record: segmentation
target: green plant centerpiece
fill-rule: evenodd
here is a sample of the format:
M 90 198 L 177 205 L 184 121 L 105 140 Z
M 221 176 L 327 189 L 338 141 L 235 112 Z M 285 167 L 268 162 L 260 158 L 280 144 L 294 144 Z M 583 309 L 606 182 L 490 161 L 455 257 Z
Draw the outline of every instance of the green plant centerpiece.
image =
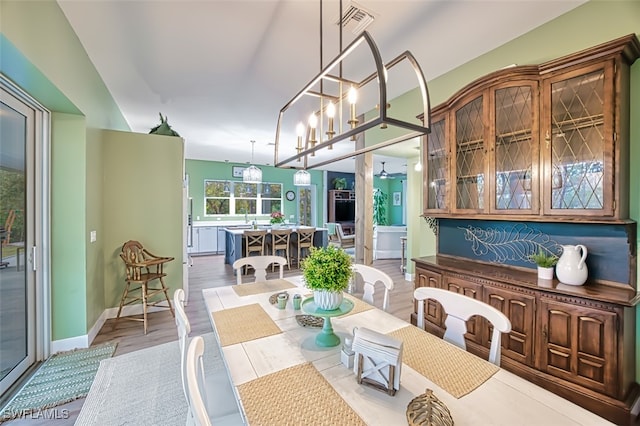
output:
M 334 310 L 339 308 L 343 299 L 343 293 L 348 287 L 353 274 L 351 258 L 343 249 L 333 246 L 325 247 L 312 247 L 309 256 L 304 259 L 301 263 L 301 268 L 306 287 L 314 292 L 314 302 L 319 309 L 326 310 Z
M 553 279 L 554 267 L 558 261 L 558 256 L 554 254 L 546 249 L 539 248 L 539 251 L 529 256 L 529 259 L 535 263 L 538 267 L 538 277 L 544 279 Z

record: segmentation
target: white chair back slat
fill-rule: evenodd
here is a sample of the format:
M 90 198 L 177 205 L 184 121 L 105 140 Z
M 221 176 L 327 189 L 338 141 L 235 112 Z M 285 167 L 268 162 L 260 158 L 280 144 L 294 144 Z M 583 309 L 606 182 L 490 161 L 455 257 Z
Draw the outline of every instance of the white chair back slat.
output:
M 493 325 L 493 330 L 489 355 L 489 361 L 499 366 L 501 353 L 501 334 L 511 332 L 510 320 L 503 313 L 491 306 L 483 302 L 464 295 L 443 289 L 428 287 L 420 287 L 414 291 L 414 297 L 418 302 L 418 316 L 417 321 L 418 327 L 424 329 L 425 302 L 429 299 L 436 300 L 442 307 L 447 316 L 445 323 L 446 328 L 443 339 L 461 348 L 466 350 L 466 343 L 464 337 L 467 331 L 466 323 L 473 315 L 479 315 L 487 319 Z
M 267 281 L 267 269 L 270 265 L 274 264 L 279 267 L 279 278 L 283 280 L 284 274 L 284 266 L 288 265 L 287 259 L 281 256 L 266 255 L 264 256 L 251 256 L 238 259 L 233 263 L 233 268 L 236 273 L 236 280 L 238 285 L 242 284 L 242 268 L 249 266 L 254 269 L 254 274 L 255 282 L 263 281 Z
M 382 309 L 387 311 L 389 306 L 389 292 L 393 290 L 394 286 L 394 283 L 390 276 L 384 272 L 370 266 L 359 264 L 354 264 L 353 267 L 354 272 L 360 276 L 364 282 L 363 295 L 363 300 L 368 303 L 374 304 L 374 296 L 376 288 L 375 285 L 379 282 L 384 285 L 384 295 Z

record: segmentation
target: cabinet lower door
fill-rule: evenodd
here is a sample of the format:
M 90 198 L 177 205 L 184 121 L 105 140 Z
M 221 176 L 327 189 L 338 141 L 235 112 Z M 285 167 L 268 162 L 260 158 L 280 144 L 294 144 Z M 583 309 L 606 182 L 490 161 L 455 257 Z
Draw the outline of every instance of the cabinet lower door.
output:
M 448 290 L 482 301 L 482 286 L 478 284 L 455 277 L 446 277 L 443 287 Z M 474 315 L 467 322 L 467 332 L 465 335 L 465 339 L 484 346 L 488 348 L 489 344 L 483 339 L 482 326 L 484 319 L 478 315 Z
M 429 299 L 425 301 L 425 329 L 431 333 L 440 337 L 442 337 L 444 333 L 444 321 L 441 307 L 435 300 Z M 422 287 L 429 287 L 440 288 L 442 277 L 439 273 L 423 269 L 416 268 L 416 275 L 415 288 Z M 414 299 L 414 310 L 417 315 L 418 309 L 417 302 Z
M 502 355 L 508 357 L 528 366 L 534 366 L 534 358 L 533 354 L 534 340 L 535 296 L 525 294 L 500 288 L 485 287 L 485 302 L 504 313 L 509 319 L 511 323 L 511 332 L 502 336 Z M 486 338 L 489 342 L 493 331 L 489 322 L 485 331 Z
M 617 313 L 572 305 L 541 297 L 538 322 L 540 331 L 538 347 L 540 370 L 566 380 L 615 397 L 617 392 L 616 367 L 617 335 L 616 331 Z

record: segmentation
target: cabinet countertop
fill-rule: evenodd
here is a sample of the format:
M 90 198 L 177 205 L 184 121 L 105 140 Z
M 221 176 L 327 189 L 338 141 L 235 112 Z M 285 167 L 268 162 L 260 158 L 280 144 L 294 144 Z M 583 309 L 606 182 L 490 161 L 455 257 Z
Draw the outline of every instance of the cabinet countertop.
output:
M 527 271 L 506 266 L 480 263 L 471 261 L 467 259 L 460 259 L 443 256 L 429 256 L 412 259 L 418 267 L 422 266 L 427 268 L 433 266 L 448 272 L 464 274 L 477 279 L 487 279 L 497 282 L 552 293 L 565 295 L 571 297 L 579 297 L 601 302 L 610 303 L 626 306 L 635 306 L 638 302 L 639 296 L 633 289 L 588 282 L 581 286 L 573 286 L 560 283 L 557 279 L 551 280 L 538 280 L 536 270 Z
M 245 229 L 246 230 L 252 230 L 250 226 L 250 225 L 246 228 L 242 228 L 232 229 L 226 228 L 225 230 L 230 233 L 235 235 L 238 234 L 244 234 Z M 289 228 L 283 227 L 279 229 L 290 229 L 294 232 L 296 232 L 300 227 L 295 226 L 297 227 L 291 227 Z M 272 228 L 268 226 L 259 226 L 259 230 L 266 230 L 268 231 Z M 318 231 L 326 231 L 326 228 L 315 228 L 317 232 Z

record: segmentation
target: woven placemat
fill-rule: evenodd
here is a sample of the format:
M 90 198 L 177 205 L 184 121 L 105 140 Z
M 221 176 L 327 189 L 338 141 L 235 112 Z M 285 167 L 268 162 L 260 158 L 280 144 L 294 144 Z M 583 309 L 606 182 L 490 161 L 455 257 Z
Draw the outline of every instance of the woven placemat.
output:
M 226 346 L 256 339 L 282 333 L 282 331 L 262 308 L 258 303 L 219 311 L 212 312 L 213 318 L 220 341 L 220 346 Z
M 232 287 L 238 296 L 246 296 L 269 292 L 272 292 L 289 289 L 297 287 L 285 279 L 275 279 L 271 280 L 247 284 L 235 285 Z
M 342 317 L 351 315 L 369 310 L 375 307 L 351 295 L 345 293 L 344 297 L 350 300 L 354 303 L 354 308 L 350 312 L 343 316 Z
M 238 389 L 248 423 L 252 425 L 366 425 L 363 421 L 332 387 L 322 375 L 309 363 L 305 363 L 282 370 L 239 385 Z
M 408 326 L 387 334 L 403 341 L 403 363 L 414 369 L 427 378 L 458 399 L 472 391 L 483 383 L 499 370 L 497 366 L 484 360 L 414 326 Z

